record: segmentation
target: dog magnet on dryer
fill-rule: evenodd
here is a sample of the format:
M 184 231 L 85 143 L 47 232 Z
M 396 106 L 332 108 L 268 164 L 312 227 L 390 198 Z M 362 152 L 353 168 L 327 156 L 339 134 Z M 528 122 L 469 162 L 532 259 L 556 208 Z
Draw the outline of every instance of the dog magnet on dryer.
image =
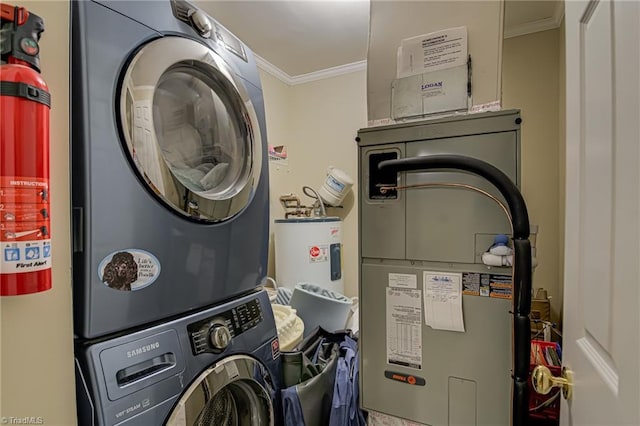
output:
M 100 263 L 98 269 L 98 275 L 101 281 L 107 286 L 115 290 L 128 291 L 136 291 L 151 285 L 158 278 L 161 269 L 159 260 L 152 254 L 146 251 L 138 249 L 127 249 L 114 252 L 105 257 Z

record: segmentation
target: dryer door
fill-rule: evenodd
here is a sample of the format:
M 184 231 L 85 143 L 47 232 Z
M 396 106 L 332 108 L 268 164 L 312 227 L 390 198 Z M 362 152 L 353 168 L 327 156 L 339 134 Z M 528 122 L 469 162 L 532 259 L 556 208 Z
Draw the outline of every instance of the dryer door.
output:
M 147 43 L 133 55 L 120 83 L 118 108 L 119 122 L 125 149 L 142 181 L 165 204 L 184 216 L 198 221 L 213 222 L 227 219 L 238 213 L 248 204 L 258 183 L 262 161 L 262 142 L 256 114 L 243 82 L 213 50 L 193 40 L 179 37 L 167 36 Z
M 250 357 L 243 355 L 236 355 L 222 360 L 212 367 L 204 371 L 188 388 L 175 405 L 168 418 L 165 426 L 274 426 L 274 419 L 273 398 L 275 394 L 269 373 L 261 363 Z

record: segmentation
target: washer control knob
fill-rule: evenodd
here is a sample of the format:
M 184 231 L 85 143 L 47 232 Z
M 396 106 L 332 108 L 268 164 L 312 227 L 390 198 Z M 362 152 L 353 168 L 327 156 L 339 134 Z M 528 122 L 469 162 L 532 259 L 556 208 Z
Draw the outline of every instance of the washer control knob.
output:
M 205 37 L 209 37 L 211 33 L 212 29 L 212 24 L 209 18 L 205 13 L 198 9 L 193 9 L 188 12 L 189 21 L 191 21 L 192 25 L 198 32 L 201 36 Z
M 211 327 L 209 331 L 209 341 L 213 348 L 219 350 L 223 350 L 227 348 L 231 342 L 231 333 L 227 327 L 223 325 L 217 324 Z

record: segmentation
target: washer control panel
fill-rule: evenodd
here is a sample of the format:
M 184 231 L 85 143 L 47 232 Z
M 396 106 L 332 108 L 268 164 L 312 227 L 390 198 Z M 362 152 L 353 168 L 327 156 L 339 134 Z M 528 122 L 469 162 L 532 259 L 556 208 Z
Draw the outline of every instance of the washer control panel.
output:
M 186 327 L 189 333 L 193 354 L 196 355 L 203 353 L 219 353 L 223 351 L 232 343 L 232 339 L 238 336 L 242 333 L 258 325 L 263 319 L 263 313 L 258 299 L 257 298 L 238 306 L 209 318 L 190 324 Z

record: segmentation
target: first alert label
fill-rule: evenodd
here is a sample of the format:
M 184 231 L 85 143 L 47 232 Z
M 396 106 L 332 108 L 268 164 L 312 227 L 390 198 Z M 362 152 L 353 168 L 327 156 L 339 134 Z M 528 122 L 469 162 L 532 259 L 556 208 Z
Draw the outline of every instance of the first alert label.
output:
M 9 242 L 2 242 L 0 256 L 0 273 L 6 274 L 13 273 L 34 272 L 51 268 L 51 239 L 46 240 L 23 241 Z

